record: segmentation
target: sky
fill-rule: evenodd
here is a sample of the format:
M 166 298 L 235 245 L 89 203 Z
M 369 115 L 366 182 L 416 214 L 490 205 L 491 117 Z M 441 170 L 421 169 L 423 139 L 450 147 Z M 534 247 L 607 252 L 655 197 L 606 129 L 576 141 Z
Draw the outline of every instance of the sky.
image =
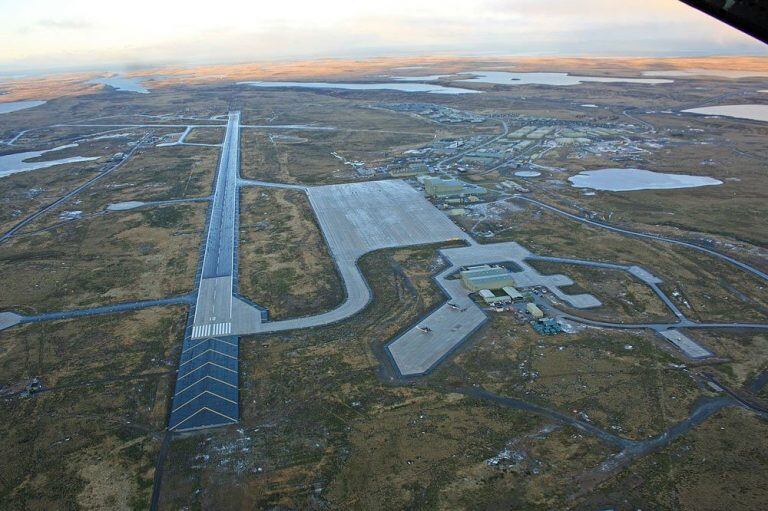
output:
M 613 56 L 768 55 L 767 46 L 675 0 L 314 0 L 221 0 L 205 1 L 131 0 L 127 2 L 82 0 L 0 0 L 0 72 L 19 72 L 74 69 L 115 70 L 156 66 L 251 62 L 268 60 L 450 54 L 454 55 Z

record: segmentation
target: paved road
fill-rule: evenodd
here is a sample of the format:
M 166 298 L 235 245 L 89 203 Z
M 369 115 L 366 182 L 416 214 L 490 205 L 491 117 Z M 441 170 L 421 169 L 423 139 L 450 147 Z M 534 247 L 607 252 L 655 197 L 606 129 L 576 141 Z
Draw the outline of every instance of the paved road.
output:
M 307 191 L 309 187 L 305 185 L 282 183 L 268 182 L 256 180 L 246 179 L 240 178 L 238 182 L 240 186 L 255 186 L 273 188 L 293 189 L 296 190 Z
M 667 445 L 723 408 L 736 405 L 740 404 L 730 397 L 720 397 L 702 400 L 687 418 L 669 428 L 659 435 L 645 440 L 629 440 L 607 432 L 589 422 L 584 421 L 558 411 L 537 404 L 514 398 L 499 395 L 478 387 L 451 389 L 452 391 L 476 398 L 490 401 L 506 407 L 532 412 L 571 426 L 590 434 L 601 440 L 618 446 L 622 448 L 624 456 L 634 457 L 643 455 Z
M 666 338 L 691 358 L 703 358 L 713 355 L 677 329 L 684 328 L 729 328 L 768 329 L 768 324 L 734 323 L 697 323 L 686 318 L 657 285 L 662 281 L 640 266 L 596 262 L 577 259 L 535 256 L 514 242 L 458 248 L 446 249 L 440 251 L 453 265 L 436 277 L 437 282 L 456 307 L 444 304 L 401 335 L 387 344 L 385 348 L 400 376 L 411 377 L 426 374 L 437 366 L 486 321 L 485 315 L 469 297 L 459 280 L 447 280 L 446 276 L 457 271 L 464 265 L 513 261 L 524 271 L 512 274 L 519 287 L 547 286 L 555 295 L 559 285 L 569 285 L 571 281 L 562 276 L 543 276 L 528 266 L 525 262 L 537 260 L 568 264 L 573 264 L 624 271 L 636 277 L 652 288 L 676 316 L 676 322 L 644 324 L 629 324 L 590 320 L 571 314 L 562 313 L 542 298 L 536 301 L 547 310 L 551 310 L 553 315 L 578 323 L 605 328 L 632 329 L 651 329 Z M 595 306 L 584 300 L 574 300 L 574 296 L 564 295 L 560 292 L 558 297 L 587 306 Z M 430 328 L 430 332 L 420 331 L 418 325 Z
M 325 313 L 313 316 L 264 323 L 251 333 L 280 331 L 320 326 L 340 321 L 360 312 L 371 300 L 371 291 L 357 264 L 360 257 L 367 253 L 384 248 L 420 245 L 469 238 L 463 231 L 408 184 L 399 180 L 386 180 L 312 187 L 308 188 L 308 197 L 345 288 L 345 301 L 338 307 Z
M 87 124 L 62 124 L 52 126 L 54 127 L 114 127 L 136 128 L 143 127 L 183 128 L 185 129 L 200 128 L 220 128 L 226 126 L 222 124 L 124 124 L 91 123 Z M 325 131 L 332 131 L 337 128 L 331 127 L 304 125 L 238 125 L 238 128 L 263 129 L 314 131 L 312 130 Z M 361 130 L 344 130 L 347 131 L 363 131 Z
M 193 298 L 191 294 L 154 300 L 135 301 L 92 308 L 44 313 L 31 316 L 23 316 L 19 323 L 31 323 L 80 317 L 94 315 L 109 314 L 142 309 L 152 307 L 179 304 L 189 304 L 193 303 Z
M 651 288 L 654 292 L 679 319 L 684 319 L 685 316 L 666 294 L 657 285 L 662 281 L 640 266 L 634 265 L 624 265 L 613 263 L 606 263 L 570 258 L 534 256 L 529 258 L 529 260 L 546 261 L 565 264 L 569 264 L 616 270 L 628 272 L 642 281 Z
M 503 127 L 502 133 L 480 144 L 465 150 L 453 156 L 444 159 L 438 162 L 435 166 L 438 170 L 445 164 L 459 159 L 470 153 L 478 150 L 489 145 L 506 136 L 509 132 L 508 124 L 504 120 L 500 120 Z
M 169 147 L 181 145 L 184 145 L 184 141 L 185 139 L 191 131 L 193 127 L 191 126 L 186 126 L 184 130 L 180 135 L 176 142 L 161 143 L 156 145 L 156 147 Z
M 623 115 L 636 122 L 643 125 L 647 128 L 652 132 L 656 132 L 656 127 L 651 123 L 635 116 L 628 112 L 638 110 L 638 108 L 634 107 L 623 111 Z
M 155 127 L 170 128 L 220 128 L 226 126 L 222 124 L 197 124 L 193 125 L 187 124 L 98 124 L 92 124 L 60 124 L 52 126 L 54 127 L 105 127 L 128 128 L 151 128 Z
M 338 128 L 333 127 L 306 125 L 297 124 L 295 125 L 241 125 L 241 128 L 258 129 L 275 129 L 279 130 L 324 131 L 333 131 Z
M 21 131 L 11 139 L 10 140 L 6 142 L 1 142 L 4 144 L 10 146 L 14 144 L 18 139 L 26 133 L 33 130 L 29 129 L 26 129 L 28 130 L 23 130 Z
M 529 251 L 514 241 L 445 249 L 441 251 L 457 268 L 482 264 L 492 264 L 508 262 L 514 262 L 520 270 L 512 274 L 517 288 L 547 287 L 555 296 L 576 308 L 583 309 L 601 306 L 601 302 L 591 295 L 586 293 L 573 295 L 565 293 L 561 288 L 573 285 L 573 281 L 565 275 L 560 274 L 548 275 L 543 275 L 525 261 L 535 256 Z
M 517 194 L 513 198 L 536 204 L 544 208 L 577 221 L 622 234 L 635 237 L 639 237 L 684 246 L 710 255 L 730 263 L 763 279 L 768 281 L 768 274 L 759 270 L 756 268 L 719 252 L 696 244 L 662 236 L 639 232 L 621 228 L 588 219 L 568 212 L 532 198 Z
M 757 401 L 751 396 L 740 391 L 734 391 L 733 389 L 719 381 L 713 374 L 707 372 L 703 373 L 704 378 L 708 380 L 720 388 L 743 406 L 764 417 L 768 417 L 768 410 L 758 401 Z
M 447 278 L 466 266 L 481 264 L 512 262 L 520 269 L 512 274 L 517 287 L 523 288 L 545 286 L 554 294 L 576 307 L 585 308 L 599 306 L 600 302 L 590 295 L 566 295 L 559 287 L 573 285 L 572 281 L 563 275 L 542 275 L 526 263 L 530 259 L 537 259 L 531 253 L 515 242 L 485 245 L 474 245 L 467 247 L 444 249 L 439 252 L 452 264 L 434 279 L 451 301 L 439 307 L 386 345 L 385 349 L 401 376 L 418 376 L 430 372 L 455 350 L 487 320 L 486 315 L 471 298 L 459 279 Z M 432 331 L 424 332 L 418 327 L 427 327 Z M 540 258 L 546 260 L 554 260 L 550 258 Z
M 657 331 L 672 329 L 747 329 L 768 330 L 768 323 L 717 322 L 713 322 L 701 323 L 686 319 L 673 323 L 616 323 L 592 320 L 565 313 L 559 313 L 558 317 L 571 320 L 580 323 L 592 326 L 620 329 L 651 329 Z
M 40 209 L 36 212 L 22 220 L 7 231 L 0 237 L 0 243 L 4 242 L 25 226 L 39 217 L 62 204 L 89 187 L 99 180 L 110 174 L 119 168 L 130 159 L 130 158 L 147 138 L 146 135 L 132 148 L 128 152 L 123 160 L 101 172 L 96 176 L 92 178 L 73 190 L 67 193 L 52 203 Z

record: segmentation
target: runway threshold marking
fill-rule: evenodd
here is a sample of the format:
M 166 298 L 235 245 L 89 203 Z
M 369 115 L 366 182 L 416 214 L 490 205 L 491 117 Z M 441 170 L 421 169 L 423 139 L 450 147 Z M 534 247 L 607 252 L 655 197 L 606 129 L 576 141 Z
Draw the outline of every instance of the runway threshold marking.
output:
M 212 323 L 193 326 L 192 337 L 194 339 L 206 337 L 215 337 L 232 334 L 232 322 L 227 322 L 225 323 Z

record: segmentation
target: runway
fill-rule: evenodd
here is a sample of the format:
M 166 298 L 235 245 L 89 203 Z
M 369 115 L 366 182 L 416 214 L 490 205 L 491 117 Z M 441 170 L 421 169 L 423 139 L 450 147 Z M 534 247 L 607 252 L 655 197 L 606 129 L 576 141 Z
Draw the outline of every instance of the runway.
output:
M 184 340 L 168 429 L 175 431 L 184 431 L 230 424 L 239 421 L 238 359 L 239 353 L 236 319 L 240 317 L 248 318 L 247 324 L 259 323 L 260 313 L 234 296 L 236 234 L 238 205 L 238 179 L 240 160 L 240 112 L 230 112 L 219 164 L 208 222 L 208 227 L 192 325 Z

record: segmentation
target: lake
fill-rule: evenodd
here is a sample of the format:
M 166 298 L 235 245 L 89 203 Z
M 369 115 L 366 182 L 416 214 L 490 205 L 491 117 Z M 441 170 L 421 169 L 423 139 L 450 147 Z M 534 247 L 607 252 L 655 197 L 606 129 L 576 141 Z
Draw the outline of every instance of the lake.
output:
M 3 103 L 0 103 L 0 114 L 8 113 L 20 110 L 31 108 L 42 105 L 46 103 L 46 101 L 28 100 L 26 101 L 19 101 Z
M 392 90 L 404 92 L 418 92 L 438 94 L 463 94 L 478 93 L 481 91 L 454 87 L 450 87 L 420 83 L 406 83 L 396 82 L 374 83 L 330 82 L 291 82 L 247 81 L 237 83 L 257 87 L 267 88 L 282 87 L 292 87 L 318 89 L 336 89 L 359 90 Z
M 63 164 L 87 161 L 98 159 L 98 157 L 84 157 L 78 156 L 54 160 L 34 162 L 26 162 L 29 160 L 37 158 L 47 153 L 53 152 L 73 147 L 77 147 L 77 144 L 71 144 L 47 150 L 23 152 L 0 156 L 0 178 L 8 176 L 13 174 L 35 170 Z
M 518 171 L 513 173 L 515 174 L 513 175 L 520 177 L 526 177 L 528 178 L 537 177 L 541 175 L 541 173 L 537 171 Z
M 768 77 L 768 72 L 754 71 L 726 70 L 719 70 L 692 68 L 694 69 L 674 70 L 657 70 L 645 71 L 641 74 L 645 76 L 662 77 L 686 77 L 707 76 L 733 79 L 737 79 L 755 77 Z
M 124 92 L 132 92 L 144 94 L 150 93 L 151 92 L 140 84 L 145 80 L 145 78 L 135 77 L 113 76 L 114 77 L 102 78 L 98 78 L 90 80 L 87 83 L 103 84 L 113 88 L 117 91 Z
M 638 169 L 604 169 L 600 170 L 585 171 L 568 178 L 574 188 L 587 188 L 606 191 L 634 191 L 643 190 L 688 188 L 723 184 L 721 181 L 709 177 L 662 173 Z
M 565 73 L 539 72 L 478 71 L 477 71 L 456 73 L 459 75 L 473 75 L 469 78 L 454 79 L 450 81 L 513 85 L 544 85 L 567 86 L 580 84 L 586 82 L 617 83 L 662 84 L 673 83 L 673 80 L 661 79 L 639 78 L 576 76 Z M 404 81 L 432 81 L 449 77 L 454 75 L 430 75 L 419 77 L 393 77 L 394 79 Z
M 729 117 L 743 119 L 768 122 L 768 105 L 749 104 L 745 105 L 727 105 L 708 107 L 696 108 L 685 110 L 682 112 L 704 115 L 709 115 Z

